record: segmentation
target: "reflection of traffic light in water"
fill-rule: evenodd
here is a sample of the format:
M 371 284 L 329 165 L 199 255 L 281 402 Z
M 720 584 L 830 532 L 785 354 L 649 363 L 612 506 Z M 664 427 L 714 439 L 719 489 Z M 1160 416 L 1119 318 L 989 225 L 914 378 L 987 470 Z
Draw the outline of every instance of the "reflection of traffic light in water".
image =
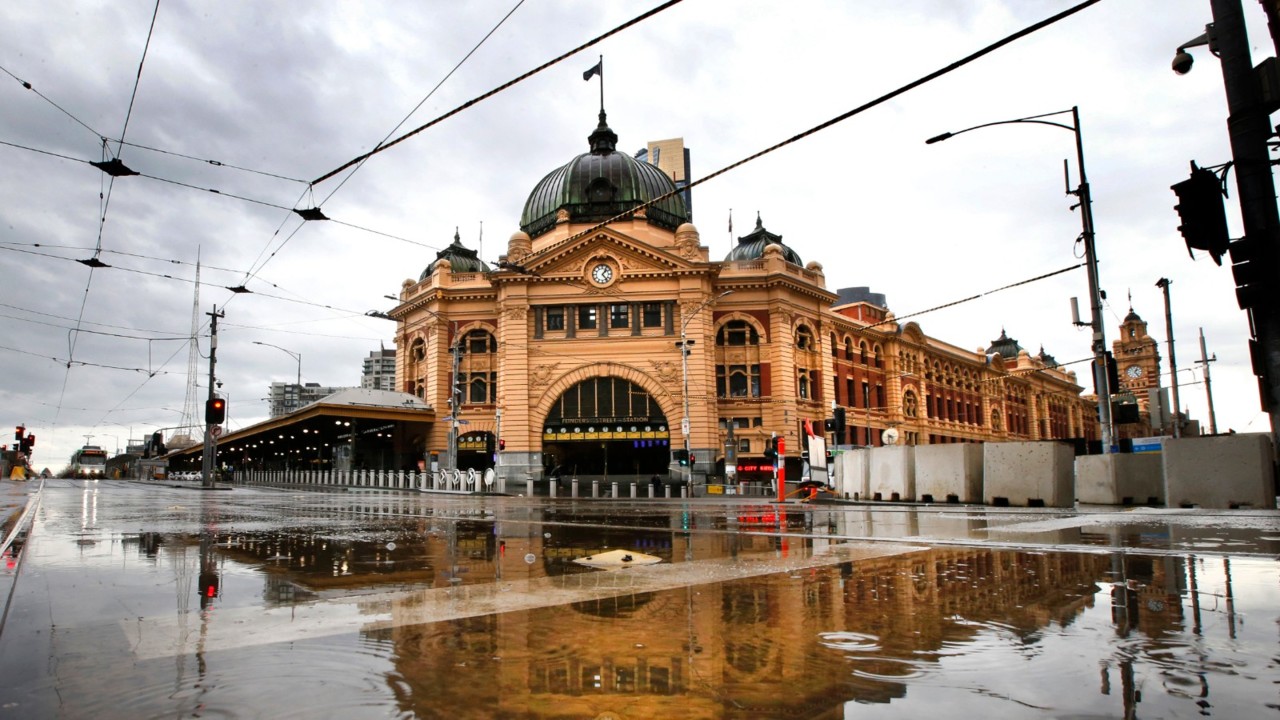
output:
M 200 537 L 200 570 L 198 578 L 198 589 L 201 609 L 207 609 L 220 594 L 220 579 L 216 562 L 213 556 L 214 534 L 212 530 L 206 530 Z
M 218 574 L 215 570 L 214 572 L 201 572 L 199 576 L 199 588 L 201 608 L 206 609 L 211 605 L 214 598 L 218 597 L 220 590 Z

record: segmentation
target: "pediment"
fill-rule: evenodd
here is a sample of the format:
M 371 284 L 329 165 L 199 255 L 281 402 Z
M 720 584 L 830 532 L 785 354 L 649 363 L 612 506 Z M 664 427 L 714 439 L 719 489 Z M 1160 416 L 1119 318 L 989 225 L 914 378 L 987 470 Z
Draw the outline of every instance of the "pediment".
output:
M 913 321 L 908 321 L 900 327 L 900 336 L 906 339 L 922 344 L 927 343 L 928 339 L 918 324 Z
M 541 277 L 589 278 L 593 267 L 601 263 L 611 265 L 616 277 L 641 274 L 667 274 L 696 267 L 694 263 L 672 252 L 673 248 L 658 248 L 604 228 L 595 234 L 549 249 L 525 259 L 522 267 Z

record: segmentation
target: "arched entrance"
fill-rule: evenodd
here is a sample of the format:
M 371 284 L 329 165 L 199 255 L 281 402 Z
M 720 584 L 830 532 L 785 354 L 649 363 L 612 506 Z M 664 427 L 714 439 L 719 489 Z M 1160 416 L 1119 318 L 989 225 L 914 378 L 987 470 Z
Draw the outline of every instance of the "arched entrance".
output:
M 493 433 L 485 431 L 475 431 L 460 435 L 458 439 L 458 462 L 457 467 L 463 469 L 475 469 L 481 471 L 494 467 L 495 439 Z
M 623 482 L 627 477 L 645 481 L 654 475 L 665 475 L 670 462 L 670 434 L 666 418 L 658 402 L 640 386 L 623 378 L 606 376 L 586 379 L 568 388 L 552 405 L 544 422 L 543 443 L 544 475 L 548 477 L 613 478 Z

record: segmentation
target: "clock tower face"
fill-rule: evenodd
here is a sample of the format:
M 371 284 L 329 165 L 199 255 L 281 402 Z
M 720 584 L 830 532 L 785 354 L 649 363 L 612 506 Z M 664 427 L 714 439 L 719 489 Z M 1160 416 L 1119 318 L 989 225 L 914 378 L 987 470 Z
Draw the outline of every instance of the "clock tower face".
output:
M 1143 368 L 1137 365 L 1131 365 L 1125 370 L 1128 377 L 1132 379 L 1137 379 L 1142 377 L 1144 373 Z
M 607 263 L 601 262 L 592 267 L 590 274 L 592 280 L 598 285 L 607 285 L 613 281 L 615 273 L 613 267 Z

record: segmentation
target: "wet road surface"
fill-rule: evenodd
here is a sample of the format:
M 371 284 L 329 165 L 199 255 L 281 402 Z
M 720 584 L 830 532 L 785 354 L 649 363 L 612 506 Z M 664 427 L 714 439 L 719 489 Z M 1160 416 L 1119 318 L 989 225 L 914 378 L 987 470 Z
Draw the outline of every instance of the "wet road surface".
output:
M 0 717 L 300 717 L 743 718 L 798 717 L 1265 717 L 1280 709 L 1280 587 L 1280 514 L 1264 511 L 1062 511 L 949 507 L 789 505 L 727 500 L 584 500 L 252 489 L 213 492 L 121 482 L 53 480 L 45 484 L 26 543 L 5 552 L 0 594 L 7 599 L 0 639 Z M 617 568 L 589 568 L 575 561 L 622 549 Z M 648 555 L 660 562 L 633 567 Z

